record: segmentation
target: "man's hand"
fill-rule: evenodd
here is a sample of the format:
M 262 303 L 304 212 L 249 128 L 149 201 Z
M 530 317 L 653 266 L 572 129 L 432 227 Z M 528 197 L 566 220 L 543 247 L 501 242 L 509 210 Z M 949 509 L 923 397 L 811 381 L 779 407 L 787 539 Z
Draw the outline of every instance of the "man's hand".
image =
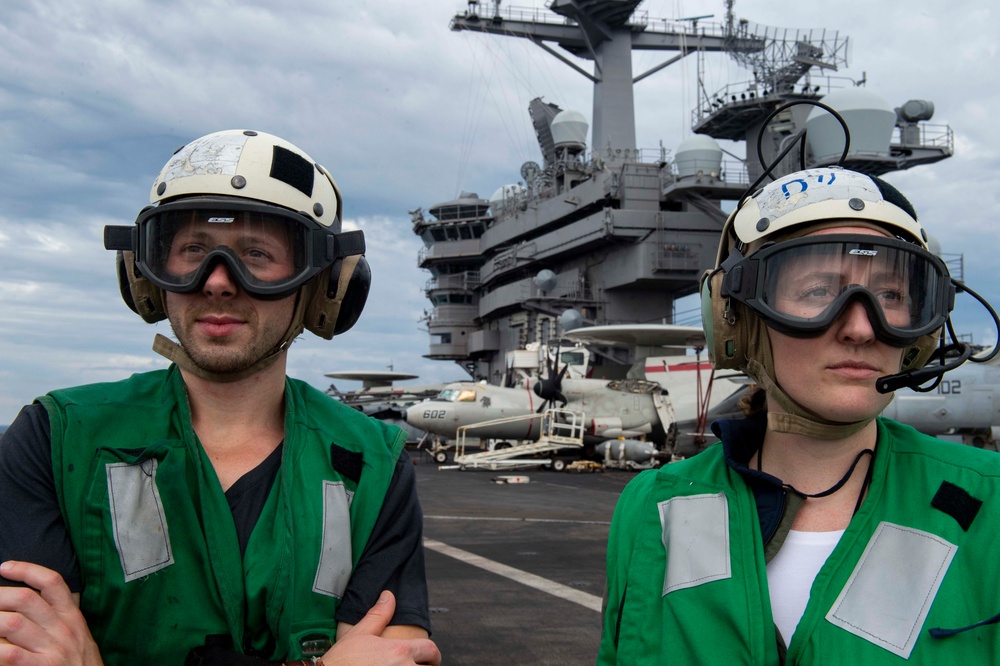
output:
M 96 666 L 103 664 L 98 648 L 78 607 L 78 601 L 70 591 L 60 574 L 44 567 L 26 562 L 8 561 L 0 565 L 0 574 L 3 578 L 24 583 L 28 587 L 14 587 L 0 586 L 0 665 L 65 665 Z
M 381 637 L 395 611 L 395 597 L 390 591 L 383 591 L 377 602 L 360 622 L 352 627 L 339 626 L 336 644 L 322 657 L 324 666 L 345 666 L 349 664 L 378 664 L 388 666 L 410 666 L 417 665 L 440 666 L 441 656 L 437 647 L 428 637 L 406 639 Z

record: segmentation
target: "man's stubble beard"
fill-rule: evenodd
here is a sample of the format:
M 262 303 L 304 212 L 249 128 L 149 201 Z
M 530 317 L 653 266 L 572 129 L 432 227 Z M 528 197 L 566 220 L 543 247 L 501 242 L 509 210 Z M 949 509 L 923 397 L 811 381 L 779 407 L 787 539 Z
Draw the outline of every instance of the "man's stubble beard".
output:
M 291 321 L 280 322 L 279 318 L 269 318 L 262 329 L 257 311 L 251 306 L 230 305 L 224 308 L 213 306 L 187 308 L 183 314 L 184 319 L 168 311 L 168 317 L 178 342 L 198 367 L 211 373 L 222 374 L 240 372 L 252 366 L 261 359 L 271 354 L 283 339 Z M 204 314 L 223 314 L 237 317 L 245 322 L 243 326 L 253 333 L 250 342 L 237 347 L 232 341 L 225 338 L 198 336 L 194 332 L 197 318 Z

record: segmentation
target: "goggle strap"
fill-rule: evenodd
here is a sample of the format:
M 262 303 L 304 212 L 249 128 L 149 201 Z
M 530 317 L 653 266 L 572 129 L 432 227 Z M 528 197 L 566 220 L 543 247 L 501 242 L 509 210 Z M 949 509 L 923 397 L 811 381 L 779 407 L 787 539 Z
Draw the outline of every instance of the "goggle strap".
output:
M 725 273 L 727 273 L 737 264 L 744 259 L 744 257 L 739 249 L 734 248 L 726 259 L 722 263 L 719 268 Z
M 135 238 L 135 225 L 106 225 L 104 228 L 104 245 L 106 250 L 131 251 L 135 250 L 134 242 Z
M 329 236 L 328 247 L 329 249 L 329 243 L 334 243 L 336 248 L 335 255 L 332 259 L 335 260 L 354 255 L 364 255 L 366 250 L 364 234 L 361 229 L 342 233 L 335 236 Z
M 738 283 L 740 276 L 731 273 L 744 259 L 740 250 L 734 248 L 729 255 L 716 270 L 723 272 L 723 278 L 721 288 L 721 296 L 732 296 L 731 288 L 735 279 Z M 739 290 L 740 285 L 736 283 L 736 289 Z M 741 269 L 740 274 L 743 274 Z

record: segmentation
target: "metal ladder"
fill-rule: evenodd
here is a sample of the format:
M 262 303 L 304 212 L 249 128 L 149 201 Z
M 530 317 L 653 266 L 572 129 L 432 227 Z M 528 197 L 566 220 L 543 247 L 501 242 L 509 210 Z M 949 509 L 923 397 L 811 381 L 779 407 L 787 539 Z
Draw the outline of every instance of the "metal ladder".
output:
M 567 449 L 582 449 L 584 432 L 584 413 L 560 408 L 549 408 L 542 413 L 491 420 L 458 428 L 456 452 L 454 462 L 463 468 L 473 468 L 485 467 L 492 469 L 527 466 L 550 465 L 553 459 L 532 458 L 528 459 L 523 457 Z M 542 419 L 542 434 L 539 440 L 484 452 L 465 454 L 467 431 L 498 424 L 532 420 Z

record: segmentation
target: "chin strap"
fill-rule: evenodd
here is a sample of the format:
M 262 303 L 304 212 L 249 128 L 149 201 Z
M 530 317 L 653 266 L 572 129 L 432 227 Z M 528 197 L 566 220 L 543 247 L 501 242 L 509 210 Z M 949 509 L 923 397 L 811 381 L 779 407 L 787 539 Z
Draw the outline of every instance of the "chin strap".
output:
M 235 382 L 251 376 L 270 366 L 278 360 L 287 350 L 304 329 L 305 311 L 312 298 L 315 287 L 313 280 L 302 287 L 297 296 L 296 305 L 290 324 L 283 338 L 271 352 L 243 370 L 230 373 L 218 373 L 207 370 L 197 365 L 182 346 L 160 334 L 156 334 L 152 348 L 156 352 L 192 374 L 208 381 L 223 383 Z
M 290 343 L 281 345 L 269 355 L 262 358 L 252 365 L 241 371 L 230 373 L 218 373 L 206 370 L 196 364 L 187 353 L 183 347 L 166 337 L 158 333 L 154 339 L 152 349 L 185 370 L 205 380 L 220 383 L 228 383 L 237 381 L 253 375 L 273 364 L 287 349 Z
M 874 420 L 873 418 L 847 423 L 830 421 L 822 418 L 794 402 L 772 379 L 761 363 L 755 360 L 750 360 L 747 365 L 747 373 L 784 409 L 786 413 L 775 413 L 769 410 L 767 415 L 769 428 L 777 432 L 802 435 L 825 440 L 843 439 L 859 432 Z

